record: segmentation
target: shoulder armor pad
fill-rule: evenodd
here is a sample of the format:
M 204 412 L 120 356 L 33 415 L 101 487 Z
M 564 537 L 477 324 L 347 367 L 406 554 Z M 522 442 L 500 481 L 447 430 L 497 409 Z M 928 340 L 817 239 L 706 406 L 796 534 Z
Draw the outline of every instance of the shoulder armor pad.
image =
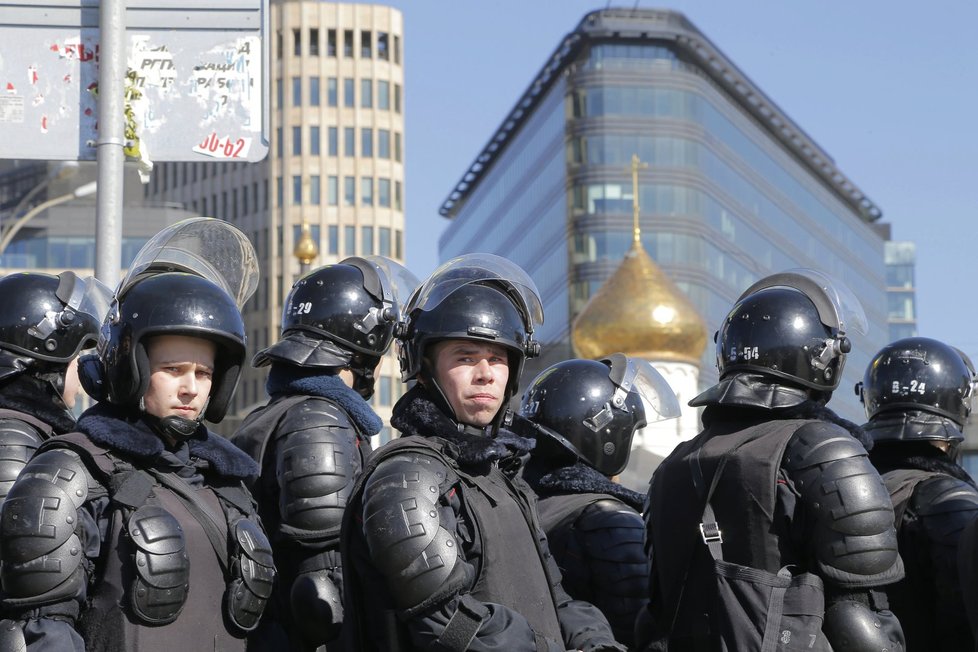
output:
M 10 619 L 0 620 L 0 650 L 7 652 L 27 652 L 27 647 L 21 623 Z
M 323 428 L 356 431 L 347 413 L 341 408 L 328 399 L 317 397 L 310 397 L 300 403 L 291 407 L 282 418 L 276 431 L 276 436 L 280 436 L 303 431 Z
M 867 452 L 859 441 L 842 428 L 834 424 L 819 421 L 805 424 L 794 433 L 787 446 L 784 457 L 784 465 L 787 470 L 801 469 L 828 462 L 862 456 L 867 456 Z
M 823 577 L 842 586 L 866 586 L 898 578 L 902 573 L 902 564 L 899 559 L 893 509 L 888 491 L 860 443 L 839 427 L 829 424 L 815 423 L 804 426 L 795 433 L 786 450 L 784 467 L 814 522 L 812 545 Z
M 228 614 L 235 625 L 245 632 L 252 631 L 258 624 L 268 599 L 271 594 L 276 571 L 274 565 L 271 546 L 264 532 L 258 524 L 246 518 L 236 520 L 232 528 L 238 551 L 238 560 L 237 567 L 240 575 L 229 584 L 227 595 L 227 604 Z
M 29 424 L 18 419 L 2 418 L 0 422 L 0 503 L 7 494 L 17 478 L 43 440 L 42 433 Z
M 587 506 L 583 511 L 577 525 L 584 531 L 605 530 L 620 530 L 624 532 L 635 530 L 641 536 L 644 531 L 644 525 L 641 515 L 629 506 L 616 500 L 606 499 L 608 500 L 599 500 Z
M 966 525 L 978 517 L 978 490 L 968 483 L 951 476 L 942 475 L 920 482 L 915 489 L 911 498 L 910 508 L 922 521 L 927 534 L 933 539 L 955 545 L 958 537 Z
M 446 469 L 437 461 L 427 457 L 398 455 L 380 463 L 366 483 L 363 496 L 363 529 L 370 556 L 379 571 L 388 578 L 394 599 L 401 608 L 410 608 L 438 593 L 448 580 L 460 554 L 454 536 L 441 526 L 439 507 L 440 486 L 446 477 Z
M 130 515 L 126 529 L 135 548 L 135 564 L 136 576 L 133 582 L 132 605 L 135 612 L 145 623 L 157 625 L 171 623 L 178 617 L 185 603 L 189 587 L 190 564 L 183 531 L 177 519 L 162 507 L 154 505 L 144 505 Z
M 283 522 L 299 529 L 320 531 L 340 526 L 344 509 L 361 466 L 361 460 L 358 452 L 356 431 L 349 427 L 341 427 L 323 411 L 304 411 L 308 404 L 333 408 L 327 401 L 307 401 L 291 410 L 280 425 L 275 444 L 275 470 L 280 490 L 280 510 Z M 288 430 L 284 428 L 297 426 L 298 420 L 303 422 L 303 429 Z M 291 414 L 303 413 L 293 419 Z
M 833 649 L 842 652 L 884 652 L 888 650 L 904 650 L 902 628 L 891 611 L 877 612 L 859 602 L 844 599 L 827 607 L 823 627 L 823 631 Z
M 72 597 L 83 582 L 81 563 L 83 556 L 79 539 L 75 532 L 78 519 L 77 510 L 88 497 L 88 476 L 78 455 L 68 450 L 52 450 L 41 454 L 29 462 L 4 502 L 0 524 L 0 557 L 3 561 L 0 571 L 4 592 L 15 598 L 47 600 L 57 597 Z

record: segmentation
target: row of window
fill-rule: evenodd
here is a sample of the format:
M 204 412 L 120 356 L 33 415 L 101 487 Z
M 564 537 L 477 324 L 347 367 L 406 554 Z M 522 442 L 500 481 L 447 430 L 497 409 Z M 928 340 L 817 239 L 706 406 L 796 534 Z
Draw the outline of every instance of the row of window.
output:
M 264 183 L 252 182 L 250 187 L 233 188 L 229 191 L 222 191 L 219 196 L 216 192 L 209 198 L 205 196 L 199 199 L 192 200 L 190 208 L 194 214 L 219 218 L 229 221 L 233 221 L 250 213 L 268 209 L 268 199 Z
M 376 39 L 372 30 L 359 30 L 359 40 L 357 44 L 356 30 L 346 29 L 342 31 L 342 54 L 344 58 L 354 58 L 359 44 L 359 59 L 375 59 L 393 62 L 400 65 L 401 53 L 400 37 L 384 31 L 376 31 Z M 338 30 L 334 28 L 323 30 L 311 26 L 303 39 L 303 29 L 292 28 L 292 51 L 294 56 L 321 56 L 321 32 L 325 30 L 325 57 L 338 57 Z M 279 59 L 283 57 L 283 34 L 279 30 L 276 35 L 276 52 Z M 308 50 L 303 51 L 304 40 L 308 45 Z
M 326 226 L 326 237 L 322 238 L 320 225 L 310 225 L 310 234 L 320 251 L 327 254 L 339 256 L 342 251 L 342 256 L 367 255 L 377 254 L 398 259 L 403 259 L 403 231 L 382 226 L 377 227 L 366 225 L 358 227 L 354 225 L 343 225 L 342 230 L 342 243 L 340 237 L 340 225 L 331 224 Z M 301 236 L 301 226 L 293 225 L 293 242 L 297 242 Z M 358 231 L 360 236 L 358 242 L 357 235 Z
M 374 80 L 370 78 L 360 78 L 359 103 L 360 108 L 384 110 L 394 110 L 398 115 L 402 112 L 401 85 L 397 83 L 392 84 L 387 80 L 376 80 L 376 97 L 374 91 Z M 308 78 L 308 106 L 317 107 L 323 102 L 322 77 L 312 76 Z M 342 102 L 345 108 L 355 108 L 357 104 L 356 78 L 343 78 Z M 326 77 L 325 103 L 330 107 L 338 107 L 340 99 L 339 77 Z M 303 77 L 294 75 L 291 79 L 291 107 L 303 107 Z M 276 108 L 280 109 L 285 108 L 283 79 L 276 79 Z
M 144 196 L 146 198 L 157 193 L 206 179 L 210 176 L 217 177 L 219 166 L 222 171 L 231 172 L 248 163 L 243 161 L 222 162 L 195 163 L 189 162 L 162 164 L 155 167 L 149 184 L 143 186 Z
M 360 129 L 360 157 L 375 157 L 389 160 L 402 161 L 402 140 L 399 132 L 392 133 L 387 129 L 376 129 L 376 138 L 374 128 L 365 127 Z M 311 124 L 308 128 L 308 151 L 311 156 L 320 156 L 322 151 L 322 128 Z M 356 131 L 354 127 L 344 127 L 343 132 L 343 157 L 355 157 L 357 148 Z M 331 157 L 339 156 L 340 143 L 338 127 L 326 127 L 326 154 Z M 293 156 L 301 156 L 304 149 L 303 126 L 292 126 L 291 151 Z M 276 155 L 279 159 L 283 157 L 285 147 L 282 128 L 277 129 Z
M 354 206 L 358 205 L 365 206 L 378 206 L 382 208 L 392 208 L 402 211 L 402 183 L 396 180 L 392 185 L 390 178 L 359 177 L 359 191 L 356 177 L 344 175 L 342 190 L 342 206 Z M 316 206 L 323 203 L 322 175 L 292 175 L 291 205 L 301 205 L 305 203 Z M 329 174 L 326 178 L 326 194 L 325 203 L 329 206 L 340 206 L 340 177 Z M 284 182 L 282 177 L 277 177 L 277 206 L 283 206 L 284 194 Z

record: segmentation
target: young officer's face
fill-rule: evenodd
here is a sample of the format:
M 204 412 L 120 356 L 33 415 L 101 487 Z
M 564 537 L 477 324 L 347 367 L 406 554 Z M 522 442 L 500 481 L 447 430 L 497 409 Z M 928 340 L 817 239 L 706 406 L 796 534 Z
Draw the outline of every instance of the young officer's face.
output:
M 205 339 L 182 336 L 163 335 L 151 338 L 146 344 L 150 370 L 149 386 L 143 397 L 145 412 L 158 417 L 177 416 L 193 420 L 198 418 L 207 401 L 211 388 L 216 350 L 215 343 Z
M 489 425 L 501 407 L 509 375 L 507 351 L 501 345 L 459 339 L 442 341 L 434 344 L 434 376 L 445 395 L 459 422 L 480 427 Z

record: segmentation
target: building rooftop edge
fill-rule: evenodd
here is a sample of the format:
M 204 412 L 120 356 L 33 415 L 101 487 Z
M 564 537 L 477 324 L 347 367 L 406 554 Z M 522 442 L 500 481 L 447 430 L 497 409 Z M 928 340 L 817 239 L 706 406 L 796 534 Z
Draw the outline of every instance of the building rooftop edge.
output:
M 439 209 L 442 217 L 453 218 L 469 193 L 493 165 L 506 146 L 585 42 L 613 37 L 654 41 L 668 40 L 675 43 L 678 48 L 700 62 L 704 71 L 733 97 L 780 142 L 819 177 L 866 222 L 874 222 L 882 217 L 882 211 L 839 170 L 830 156 L 792 120 L 701 32 L 681 13 L 673 10 L 612 8 L 590 12 L 583 17 L 573 32 L 566 35 L 551 55 Z

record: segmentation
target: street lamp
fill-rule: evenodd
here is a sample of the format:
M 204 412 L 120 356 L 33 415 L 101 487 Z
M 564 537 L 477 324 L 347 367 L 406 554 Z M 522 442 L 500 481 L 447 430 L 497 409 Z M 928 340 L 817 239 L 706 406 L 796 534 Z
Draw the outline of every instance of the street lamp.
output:
M 23 226 L 37 215 L 50 208 L 78 198 L 89 196 L 97 192 L 97 182 L 93 181 L 79 186 L 71 192 L 48 200 L 34 207 L 18 219 L 9 227 L 5 230 L 0 238 L 0 255 L 2 255 L 8 245 Z

